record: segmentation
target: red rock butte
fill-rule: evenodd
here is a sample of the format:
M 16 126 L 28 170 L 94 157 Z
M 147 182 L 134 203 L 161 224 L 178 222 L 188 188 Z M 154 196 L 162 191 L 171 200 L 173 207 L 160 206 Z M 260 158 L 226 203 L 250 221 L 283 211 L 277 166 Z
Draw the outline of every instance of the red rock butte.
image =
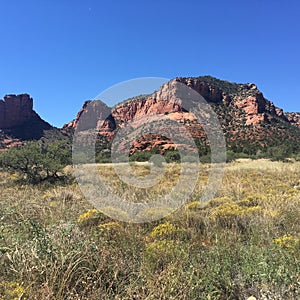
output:
M 21 125 L 25 122 L 31 119 L 35 114 L 33 110 L 33 99 L 27 94 L 14 95 L 12 94 L 4 96 L 4 100 L 0 100 L 0 129 L 6 129 L 13 128 Z

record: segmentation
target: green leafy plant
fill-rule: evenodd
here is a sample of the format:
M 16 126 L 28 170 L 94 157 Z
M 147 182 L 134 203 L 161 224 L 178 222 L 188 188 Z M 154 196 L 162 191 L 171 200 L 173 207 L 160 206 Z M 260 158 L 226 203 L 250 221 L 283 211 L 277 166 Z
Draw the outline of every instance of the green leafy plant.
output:
M 46 143 L 42 141 L 35 142 L 31 141 L 25 144 L 23 147 L 12 148 L 0 154 L 0 167 L 4 170 L 14 173 L 17 173 L 27 181 L 33 183 L 38 183 L 47 180 L 59 179 L 64 176 L 63 168 L 71 163 L 71 147 L 66 141 L 59 141 L 51 143 Z

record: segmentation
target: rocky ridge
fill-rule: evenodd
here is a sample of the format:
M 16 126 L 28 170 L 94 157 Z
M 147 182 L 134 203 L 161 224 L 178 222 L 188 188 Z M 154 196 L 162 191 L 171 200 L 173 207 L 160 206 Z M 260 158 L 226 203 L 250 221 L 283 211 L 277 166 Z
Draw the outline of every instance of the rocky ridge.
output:
M 43 120 L 39 116 L 33 109 L 33 100 L 28 94 L 14 95 L 7 95 L 0 102 L 0 147 L 5 148 L 22 144 L 23 140 L 39 139 L 48 135 L 55 139 L 71 136 L 76 128 L 80 131 L 87 131 L 92 128 L 97 128 L 101 137 L 109 144 L 119 129 L 132 122 L 144 122 L 153 115 L 166 117 L 183 125 L 197 141 L 198 145 L 207 145 L 206 136 L 201 124 L 198 123 L 195 117 L 189 110 L 189 101 L 183 101 L 189 95 L 182 95 L 177 84 L 188 86 L 190 90 L 198 93 L 203 96 L 217 115 L 225 135 L 228 148 L 238 152 L 246 148 L 254 150 L 260 148 L 279 145 L 283 143 L 299 144 L 300 138 L 300 113 L 285 113 L 272 102 L 266 99 L 254 83 L 239 84 L 217 79 L 209 76 L 201 77 L 178 77 L 168 82 L 151 95 L 142 95 L 126 100 L 111 108 L 99 101 L 86 101 L 74 120 L 63 126 L 61 130 L 56 129 Z M 149 150 L 155 147 L 165 151 L 174 146 L 168 137 L 155 134 L 142 136 L 133 143 L 132 152 L 137 151 Z M 195 104 L 198 100 L 196 95 L 191 101 Z M 186 134 L 183 129 L 182 135 Z
M 167 115 L 170 119 L 175 120 L 183 124 L 189 131 L 194 138 L 205 144 L 205 135 L 201 125 L 195 121 L 195 117 L 184 106 L 183 100 L 185 96 L 181 97 L 177 87 L 178 83 L 185 85 L 203 96 L 205 100 L 209 103 L 216 113 L 218 117 L 226 138 L 228 147 L 236 151 L 242 151 L 244 147 L 255 148 L 260 147 L 260 148 L 277 145 L 287 140 L 297 144 L 300 140 L 300 114 L 292 114 L 284 113 L 282 109 L 275 106 L 274 103 L 266 99 L 254 83 L 243 84 L 239 84 L 221 80 L 208 76 L 203 77 L 189 78 L 178 77 L 165 84 L 157 91 L 150 95 L 145 95 L 133 98 L 123 102 L 111 108 L 110 118 L 110 122 L 104 122 L 105 126 L 100 129 L 100 134 L 107 137 L 108 142 L 112 139 L 117 129 L 122 127 L 128 122 L 143 120 L 143 117 L 154 115 Z M 160 147 L 164 151 L 174 146 L 167 138 L 154 135 L 148 138 L 142 137 L 134 143 L 133 151 L 138 150 L 148 150 L 152 147 Z M 78 123 L 78 117 L 85 113 L 85 104 L 76 119 L 67 125 L 68 128 L 75 129 Z

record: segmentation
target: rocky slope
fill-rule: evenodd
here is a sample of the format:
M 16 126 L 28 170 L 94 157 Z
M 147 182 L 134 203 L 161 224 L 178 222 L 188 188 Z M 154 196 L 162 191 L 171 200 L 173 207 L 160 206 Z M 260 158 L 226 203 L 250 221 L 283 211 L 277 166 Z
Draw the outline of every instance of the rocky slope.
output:
M 123 127 L 125 123 L 140 120 L 145 123 L 145 117 L 153 115 L 166 115 L 171 119 L 182 123 L 196 140 L 199 145 L 208 145 L 202 126 L 195 121 L 195 116 L 186 110 L 184 100 L 185 96 L 181 97 L 178 87 L 178 83 L 189 87 L 204 97 L 216 113 L 218 117 L 226 138 L 228 148 L 238 152 L 246 150 L 251 153 L 268 146 L 276 146 L 286 143 L 299 144 L 300 138 L 300 114 L 286 113 L 264 97 L 254 83 L 242 84 L 237 84 L 207 76 L 193 78 L 176 78 L 165 84 L 156 93 L 136 97 L 123 102 L 112 108 L 109 122 L 104 122 L 105 126 L 100 129 L 100 134 L 107 138 L 108 144 L 112 139 L 117 129 Z M 141 136 L 134 144 L 132 151 L 139 150 L 148 150 L 154 147 L 159 147 L 163 151 L 173 146 L 172 142 L 165 137 L 154 135 Z M 92 112 L 85 111 L 86 103 L 73 121 L 64 127 L 73 129 L 77 127 L 79 117 Z M 108 108 L 104 107 L 106 114 Z
M 298 127 L 299 129 L 300 127 L 300 114 L 299 112 L 297 113 L 285 113 L 285 115 L 289 122 L 294 125 Z

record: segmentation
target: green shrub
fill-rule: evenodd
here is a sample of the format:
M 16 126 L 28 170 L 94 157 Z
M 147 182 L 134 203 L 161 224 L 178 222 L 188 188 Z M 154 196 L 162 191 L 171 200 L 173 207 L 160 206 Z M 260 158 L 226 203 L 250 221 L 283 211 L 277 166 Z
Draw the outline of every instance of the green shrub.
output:
M 24 147 L 11 148 L 5 152 L 1 153 L 0 158 L 0 166 L 3 170 L 8 171 L 13 173 L 16 172 L 29 182 L 36 183 L 51 179 L 57 179 L 64 175 L 63 168 L 67 165 L 71 163 L 71 147 L 66 141 L 60 141 L 48 144 L 42 141 L 36 142 L 30 141 Z
M 164 157 L 166 161 L 166 162 L 170 163 L 171 162 L 179 162 L 181 158 L 180 155 L 179 151 L 174 149 L 170 150 L 168 150 L 164 153 Z

